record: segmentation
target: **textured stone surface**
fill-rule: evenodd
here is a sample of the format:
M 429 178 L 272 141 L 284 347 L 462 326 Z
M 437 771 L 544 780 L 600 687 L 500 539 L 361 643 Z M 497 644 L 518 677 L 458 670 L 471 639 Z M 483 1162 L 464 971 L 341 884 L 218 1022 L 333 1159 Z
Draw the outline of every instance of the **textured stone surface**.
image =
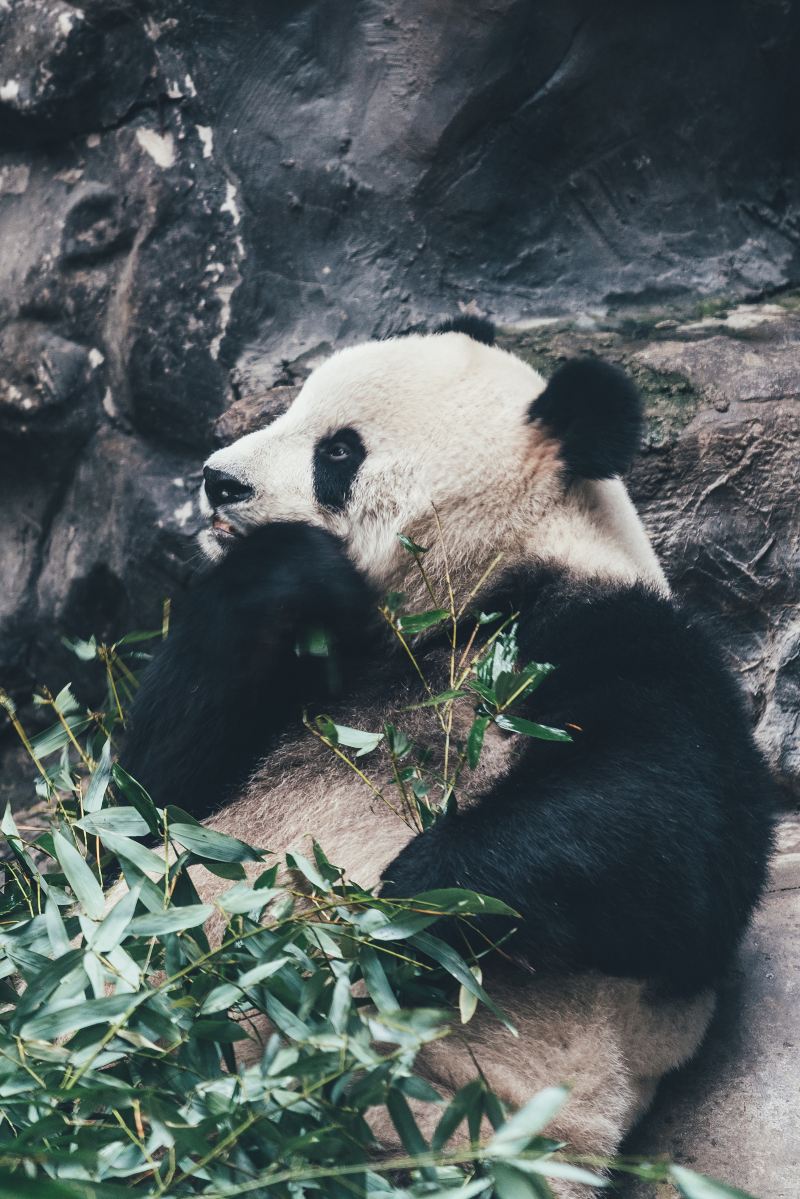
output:
M 779 849 L 769 889 L 746 942 L 738 966 L 723 993 L 718 1012 L 703 1050 L 691 1065 L 664 1085 L 650 1114 L 630 1139 L 625 1151 L 639 1155 L 665 1155 L 689 1167 L 737 1186 L 760 1199 L 796 1199 L 800 1174 L 800 1104 L 797 1081 L 800 1042 L 800 823 L 787 819 L 779 830 Z M 624 1199 L 655 1199 L 653 1187 L 640 1184 L 624 1189 Z M 674 1192 L 667 1186 L 659 1199 L 671 1199 Z
M 82 7 L 60 0 L 9 0 L 0 11 L 0 108 L 4 142 L 15 142 L 23 147 L 110 125 L 124 118 L 142 96 L 153 67 L 154 53 L 141 21 L 123 6 L 91 1 Z
M 642 388 L 649 416 L 644 448 L 630 475 L 630 489 L 677 593 L 712 629 L 749 695 L 758 736 L 789 796 L 800 792 L 800 371 L 800 301 L 787 293 L 778 303 L 721 307 L 717 316 L 682 323 L 669 317 L 643 322 L 610 319 L 547 323 L 526 331 L 507 329 L 503 341 L 547 373 L 560 360 L 577 353 L 598 353 L 628 369 Z
M 228 409 L 219 417 L 214 426 L 215 441 L 221 446 L 227 445 L 248 433 L 264 427 L 287 409 L 299 391 L 298 387 L 283 386 L 247 394 L 232 403 Z

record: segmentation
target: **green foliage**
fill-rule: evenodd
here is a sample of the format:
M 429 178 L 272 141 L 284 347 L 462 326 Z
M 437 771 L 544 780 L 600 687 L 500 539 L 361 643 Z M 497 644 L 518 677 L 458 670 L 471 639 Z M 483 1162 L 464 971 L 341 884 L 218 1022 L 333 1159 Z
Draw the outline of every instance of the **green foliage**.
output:
M 420 1047 L 446 1033 L 451 980 L 469 989 L 477 1001 L 492 1003 L 462 957 L 426 930 L 436 919 L 510 910 L 496 900 L 456 889 L 432 892 L 408 902 L 388 902 L 347 883 L 316 846 L 314 863 L 292 854 L 286 864 L 307 877 L 309 897 L 304 905 L 269 867 L 254 884 L 234 880 L 212 905 L 199 902 L 189 867 L 268 859 L 266 852 L 197 825 L 169 821 L 167 812 L 154 808 L 162 850 L 147 847 L 148 822 L 107 785 L 102 807 L 78 820 L 55 814 L 51 832 L 27 844 L 7 811 L 3 828 L 17 860 L 5 879 L 0 959 L 4 979 L 0 1020 L 0 1192 L 24 1195 L 30 1178 L 43 1196 L 113 1196 L 131 1190 L 143 1196 L 278 1194 L 422 1194 L 461 1187 L 468 1162 L 476 1193 L 489 1193 L 498 1162 L 537 1161 L 544 1173 L 556 1147 L 539 1137 L 547 1099 L 517 1115 L 489 1142 L 456 1153 L 446 1147 L 457 1127 L 503 1108 L 479 1080 L 447 1106 L 414 1069 Z M 385 1105 L 406 1151 L 402 1158 L 379 1166 L 371 1161 L 372 1139 L 365 1117 L 375 1105 Z M 443 1105 L 434 1148 L 426 1142 L 407 1100 L 414 1096 Z M 216 912 L 221 938 L 210 945 L 202 926 Z M 149 858 L 139 864 L 130 849 L 119 856 L 108 845 L 134 845 Z M 129 887 L 109 893 L 111 880 L 122 871 Z M 391 1179 L 400 1168 L 409 1171 L 401 1186 Z M 143 867 L 159 864 L 154 883 Z M 246 1062 L 233 1052 L 247 1043 Z M 101 758 L 90 777 L 108 766 Z
M 49 814 L 48 828 L 29 840 L 7 810 L 0 826 L 6 845 L 0 906 L 0 1199 L 114 1199 L 132 1193 L 146 1199 L 245 1196 L 405 1199 L 548 1197 L 548 1178 L 602 1186 L 602 1163 L 578 1162 L 542 1132 L 569 1096 L 566 1086 L 549 1088 L 512 1113 L 478 1076 L 446 1102 L 417 1071 L 418 1051 L 485 1005 L 514 1032 L 482 984 L 481 969 L 434 934 L 435 922 L 513 912 L 495 899 L 459 889 L 436 890 L 407 901 L 384 900 L 345 877 L 316 844 L 312 860 L 293 852 L 282 863 L 262 848 L 206 828 L 176 807 L 161 808 L 114 760 L 114 744 L 149 634 L 132 634 L 111 647 L 84 640 L 69 643 L 80 660 L 98 662 L 107 680 L 107 701 L 100 711 L 84 711 L 69 687 L 38 699 L 56 718 L 45 732 L 29 739 L 8 696 L 0 699 L 35 765 Z M 454 801 L 461 768 L 477 766 L 485 733 L 492 723 L 524 736 L 563 735 L 508 712 L 544 681 L 553 667 L 530 663 L 519 670 L 513 621 L 497 628 L 476 654 L 454 657 L 450 688 L 428 698 L 445 738 L 445 768 L 432 772 L 408 735 L 393 724 L 369 734 L 318 716 L 307 727 L 379 794 L 358 763 L 382 746 L 393 764 L 393 785 L 414 828 L 425 827 Z M 672 1180 L 686 1199 L 718 1199 L 741 1194 L 674 1166 L 628 1162 L 622 1168 L 654 1180 Z M 427 614 L 402 614 L 403 597 L 395 596 L 383 613 L 414 658 L 406 638 L 437 627 L 460 618 L 453 605 Z M 385 1110 L 405 1151 L 393 1160 L 377 1157 L 368 1117 Z M 451 744 L 453 704 L 471 703 L 475 715 L 466 745 Z M 430 1144 L 416 1121 L 410 1099 L 438 1104 L 440 1112 Z M 202 901 L 195 886 L 199 866 L 226 882 L 213 904 Z M 406 539 L 417 566 L 428 551 Z M 476 628 L 488 627 L 500 617 L 476 615 Z M 452 1140 L 466 1129 L 470 1145 Z

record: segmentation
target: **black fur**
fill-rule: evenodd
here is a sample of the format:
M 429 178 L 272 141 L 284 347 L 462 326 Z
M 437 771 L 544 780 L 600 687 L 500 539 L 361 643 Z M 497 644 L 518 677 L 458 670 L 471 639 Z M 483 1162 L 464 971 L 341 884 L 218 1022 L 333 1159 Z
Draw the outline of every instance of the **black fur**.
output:
M 146 788 L 158 805 L 173 803 L 201 816 L 220 806 L 229 792 L 246 779 L 254 763 L 283 729 L 300 718 L 304 704 L 325 701 L 358 674 L 359 662 L 370 642 L 375 604 L 373 596 L 333 535 L 300 523 L 275 523 L 256 531 L 232 547 L 221 564 L 199 579 L 177 611 L 169 637 L 146 672 L 132 710 L 131 725 L 122 760 L 125 768 Z M 316 629 L 325 629 L 331 638 L 333 659 L 297 654 L 298 641 Z
M 520 660 L 552 661 L 559 667 L 526 704 L 526 716 L 550 725 L 578 724 L 572 745 L 530 741 L 519 766 L 474 807 L 450 817 L 414 839 L 385 871 L 385 895 L 408 896 L 434 888 L 461 885 L 502 899 L 521 912 L 524 922 L 509 948 L 524 955 L 538 971 L 594 969 L 615 975 L 650 979 L 665 992 L 688 995 L 718 979 L 728 965 L 763 887 L 770 844 L 773 784 L 756 749 L 736 686 L 708 641 L 671 602 L 642 587 L 617 588 L 571 583 L 557 573 L 517 573 L 487 605 L 494 610 L 520 610 Z M 483 930 L 494 936 L 504 931 L 501 922 L 488 920 Z
M 524 715 L 549 725 L 580 725 L 572 745 L 528 741 L 514 770 L 471 806 L 413 839 L 384 872 L 384 895 L 407 896 L 435 888 L 462 885 L 503 899 L 523 914 L 520 929 L 508 947 L 542 972 L 591 970 L 651 980 L 664 994 L 688 995 L 716 981 L 729 963 L 764 884 L 771 834 L 772 782 L 756 749 L 737 689 L 713 648 L 672 602 L 644 588 L 576 583 L 560 572 L 540 569 L 511 573 L 482 607 L 519 613 L 520 660 L 554 661 L 559 667 L 524 706 Z M 412 668 L 389 655 L 371 623 L 374 599 L 334 537 L 301 524 L 269 526 L 251 535 L 195 588 L 140 690 L 124 764 L 162 804 L 172 802 L 201 814 L 220 803 L 282 730 L 297 722 L 304 703 L 324 702 L 331 693 L 331 680 L 317 661 L 296 657 L 295 643 L 302 630 L 325 624 L 333 633 L 341 666 L 340 693 L 407 687 Z M 494 937 L 509 923 L 487 920 L 483 930 Z M 269 842 L 269 829 L 252 829 L 250 839 Z
M 464 314 L 449 319 L 441 323 L 434 329 L 434 333 L 460 332 L 465 334 L 476 341 L 489 346 L 494 346 L 496 338 L 496 332 L 494 324 L 488 319 L 468 314 Z
M 588 479 L 602 479 L 626 472 L 639 448 L 642 424 L 642 405 L 637 389 L 622 371 L 607 363 L 591 358 L 570 360 L 556 370 L 544 390 L 532 403 L 529 414 L 531 421 L 541 421 L 561 442 L 561 456 L 571 474 Z
M 342 511 L 345 507 L 359 468 L 366 457 L 366 450 L 358 432 L 351 428 L 344 428 L 328 437 L 321 439 L 315 447 L 313 469 L 313 489 L 317 503 L 332 511 Z M 345 457 L 336 457 L 343 452 Z

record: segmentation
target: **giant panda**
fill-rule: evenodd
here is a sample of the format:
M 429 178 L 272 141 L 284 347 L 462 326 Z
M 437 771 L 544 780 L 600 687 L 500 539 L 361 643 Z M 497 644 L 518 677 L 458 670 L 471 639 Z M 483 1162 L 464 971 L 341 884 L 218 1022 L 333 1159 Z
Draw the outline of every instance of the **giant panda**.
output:
M 202 504 L 209 524 L 201 539 L 210 566 L 191 591 L 138 696 L 124 765 L 160 803 L 176 803 L 204 816 L 212 827 L 283 852 L 315 838 L 351 879 L 401 897 L 460 885 L 505 900 L 522 915 L 517 931 L 485 982 L 519 1029 L 516 1041 L 484 1008 L 451 1037 L 427 1047 L 420 1063 L 445 1098 L 475 1075 L 475 1062 L 508 1105 L 520 1105 L 545 1084 L 570 1082 L 571 1099 L 547 1131 L 581 1153 L 610 1155 L 651 1101 L 659 1078 L 694 1055 L 712 1018 L 716 991 L 764 885 L 771 834 L 772 783 L 753 743 L 739 694 L 716 652 L 677 604 L 621 479 L 640 445 L 641 405 L 634 385 L 616 368 L 592 358 L 567 361 L 548 380 L 497 344 L 488 323 L 460 317 L 430 334 L 413 333 L 344 349 L 315 369 L 288 410 L 271 424 L 212 454 L 205 465 Z M 545 725 L 575 729 L 571 744 L 537 742 L 490 725 L 479 766 L 462 776 L 456 808 L 425 833 L 412 831 L 302 726 L 303 707 L 318 704 L 339 724 L 376 731 L 424 696 L 418 676 L 376 611 L 385 592 L 404 592 L 411 611 L 431 606 L 400 532 L 427 548 L 426 570 L 440 593 L 449 574 L 455 597 L 487 612 L 519 613 L 520 661 L 554 662 L 558 669 L 525 703 L 524 715 Z M 447 688 L 447 638 L 435 629 L 420 635 L 415 651 L 434 687 Z M 403 717 L 415 740 L 441 754 L 441 738 L 427 708 Z M 324 626 L 338 668 L 296 651 L 306 633 Z M 208 873 L 200 885 L 207 900 L 228 885 Z M 439 1116 L 419 1103 L 422 1126 Z M 501 554 L 499 566 L 481 584 L 488 562 Z

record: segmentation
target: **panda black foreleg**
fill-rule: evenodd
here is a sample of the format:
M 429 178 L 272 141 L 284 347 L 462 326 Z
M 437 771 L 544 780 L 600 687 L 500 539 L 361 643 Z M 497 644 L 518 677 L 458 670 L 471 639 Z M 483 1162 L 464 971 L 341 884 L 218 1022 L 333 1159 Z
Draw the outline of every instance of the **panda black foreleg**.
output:
M 724 970 L 745 924 L 744 918 L 730 910 L 714 860 L 718 852 L 713 833 L 704 831 L 699 814 L 705 806 L 701 786 L 652 766 L 618 762 L 612 750 L 608 759 L 576 770 L 541 777 L 524 760 L 474 806 L 447 817 L 409 842 L 384 872 L 383 896 L 408 897 L 439 888 L 462 887 L 498 898 L 520 913 L 520 921 L 492 916 L 473 920 L 481 935 L 470 940 L 476 950 L 518 927 L 505 949 L 544 972 L 595 970 L 616 976 L 647 979 L 673 995 L 690 995 L 716 980 Z M 465 929 L 461 921 L 438 921 L 435 933 L 463 947 Z M 659 821 L 641 797 L 656 795 L 665 817 Z M 694 801 L 681 807 L 677 791 Z
M 178 608 L 170 634 L 146 672 L 132 710 L 130 728 L 122 760 L 125 769 L 147 789 L 158 804 L 174 803 L 200 816 L 218 807 L 233 787 L 242 782 L 279 733 L 299 717 L 305 704 L 323 702 L 357 672 L 373 625 L 374 602 L 369 589 L 334 536 L 302 523 L 277 523 L 257 530 L 233 546 L 221 563 L 199 578 Z M 326 632 L 330 649 L 328 658 L 298 653 L 298 645 L 317 629 Z
M 470 924 L 478 936 L 472 936 L 463 921 L 439 920 L 431 931 L 463 949 L 466 939 L 476 952 L 505 937 L 512 928 L 518 929 L 507 948 L 514 954 L 522 949 L 535 967 L 561 967 L 574 960 L 576 936 L 569 910 L 560 907 L 555 896 L 549 896 L 546 880 L 556 868 L 542 837 L 532 834 L 528 822 L 495 792 L 487 794 L 478 808 L 445 816 L 436 825 L 411 840 L 383 872 L 381 894 L 388 898 L 405 898 L 442 888 L 462 887 L 503 901 L 520 914 L 521 920 L 498 917 L 471 918 Z M 485 818 L 490 808 L 495 817 Z

